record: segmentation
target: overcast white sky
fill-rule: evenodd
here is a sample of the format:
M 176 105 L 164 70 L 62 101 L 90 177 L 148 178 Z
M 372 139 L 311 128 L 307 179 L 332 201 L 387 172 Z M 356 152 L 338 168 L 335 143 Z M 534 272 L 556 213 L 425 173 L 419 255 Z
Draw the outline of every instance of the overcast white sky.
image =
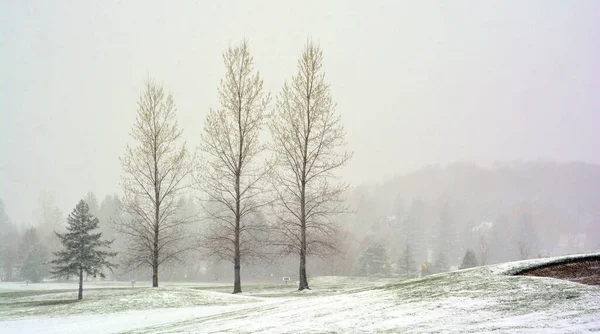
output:
M 148 73 L 173 94 L 190 148 L 196 147 L 208 107 L 216 106 L 216 89 L 223 72 L 221 54 L 229 44 L 248 38 L 257 68 L 262 74 L 266 88 L 276 95 L 283 82 L 294 73 L 297 59 L 308 37 L 319 42 L 324 51 L 326 74 L 347 131 L 349 148 L 355 152 L 354 160 L 342 173 L 352 185 L 376 181 L 430 164 L 470 161 L 485 165 L 498 161 L 541 158 L 562 161 L 580 160 L 600 164 L 600 1 L 361 1 L 20 1 L 0 0 L 0 195 L 13 222 L 30 222 L 41 190 L 53 191 L 62 210 L 67 214 L 88 190 L 100 197 L 119 191 L 120 166 L 118 159 L 124 152 L 142 84 Z

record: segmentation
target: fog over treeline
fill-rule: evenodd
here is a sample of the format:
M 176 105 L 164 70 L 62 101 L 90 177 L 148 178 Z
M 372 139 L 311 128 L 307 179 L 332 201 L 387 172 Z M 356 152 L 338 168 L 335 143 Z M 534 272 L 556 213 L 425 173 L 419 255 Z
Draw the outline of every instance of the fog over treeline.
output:
M 302 261 L 288 253 L 306 254 L 306 241 L 298 241 L 280 224 L 294 217 L 302 229 L 308 220 L 321 235 L 311 241 L 317 251 L 308 253 L 308 275 L 418 276 L 475 265 L 590 251 L 600 249 L 600 64 L 598 2 L 505 1 L 492 6 L 469 2 L 450 6 L 437 2 L 381 2 L 377 4 L 311 1 L 290 7 L 276 1 L 208 4 L 182 1 L 177 8 L 158 3 L 108 2 L 101 4 L 6 2 L 0 6 L 0 192 L 0 279 L 5 280 L 38 280 L 49 278 L 50 262 L 61 245 L 54 232 L 65 232 L 68 215 L 82 199 L 99 222 L 104 238 L 113 239 L 119 267 L 109 279 L 230 280 L 243 252 L 242 278 L 261 281 L 283 276 L 297 277 Z M 149 249 L 131 249 L 137 223 L 158 208 L 158 173 L 148 176 L 157 193 L 135 184 L 146 148 L 139 148 L 148 132 L 144 123 L 177 152 L 161 166 L 168 175 L 179 162 L 174 180 L 167 178 L 166 220 L 177 222 L 168 238 L 170 253 L 160 271 L 142 255 Z M 303 105 L 318 112 L 319 137 L 304 127 Z M 235 250 L 222 245 L 243 229 L 253 246 Z M 238 128 L 238 156 L 221 148 Z M 308 81 L 315 83 L 317 98 L 300 94 Z M 326 146 L 325 158 L 314 164 L 306 157 Z M 166 131 L 157 131 L 156 109 L 162 109 Z M 250 114 L 247 131 L 236 111 Z M 307 210 L 305 198 L 318 202 Z M 241 161 L 253 162 L 246 170 Z M 227 192 L 233 199 L 219 197 Z
M 396 268 L 408 246 L 412 249 L 416 275 L 422 264 L 433 264 L 439 253 L 443 253 L 450 269 L 458 267 L 466 250 L 471 249 L 488 264 L 530 258 L 579 253 L 600 249 L 600 208 L 597 204 L 600 197 L 600 166 L 582 163 L 561 163 L 538 161 L 500 164 L 491 168 L 483 168 L 471 163 L 459 163 L 446 166 L 430 166 L 383 182 L 352 187 L 347 191 L 346 198 L 351 212 L 337 218 L 343 228 L 340 253 L 324 258 L 310 258 L 309 266 L 311 275 L 344 275 L 379 274 L 361 272 L 361 256 L 373 245 L 382 246 L 384 261 Z M 42 193 L 33 209 L 38 220 L 25 227 L 11 223 L 9 212 L 2 202 L 0 216 L 3 234 L 3 265 L 11 255 L 18 262 L 31 243 L 42 244 L 46 251 L 58 247 L 51 231 L 65 228 L 65 214 L 56 206 L 52 193 Z M 169 280 L 226 280 L 232 276 L 230 264 L 193 253 L 185 259 L 185 263 L 164 269 L 163 278 Z M 118 216 L 118 194 L 99 197 L 91 192 L 82 197 L 90 205 L 90 212 L 100 219 L 101 230 L 108 239 L 116 239 L 114 248 L 124 250 L 123 240 L 108 222 Z M 298 263 L 295 259 L 274 261 L 259 261 L 248 265 L 243 272 L 243 278 L 260 281 L 268 279 L 271 273 L 295 277 Z M 191 194 L 180 198 L 186 215 L 195 214 L 201 210 L 197 200 Z M 191 234 L 206 230 L 206 221 L 197 221 L 187 226 Z M 120 279 L 147 278 L 143 270 L 137 273 L 117 274 Z M 50 259 L 50 254 L 43 254 L 44 259 Z

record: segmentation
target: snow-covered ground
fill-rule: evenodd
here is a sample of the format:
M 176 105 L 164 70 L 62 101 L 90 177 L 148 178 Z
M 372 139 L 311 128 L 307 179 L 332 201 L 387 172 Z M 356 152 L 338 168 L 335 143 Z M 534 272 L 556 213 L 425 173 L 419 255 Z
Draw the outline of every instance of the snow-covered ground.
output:
M 297 292 L 293 285 L 262 284 L 244 285 L 245 292 L 239 296 L 228 293 L 230 287 L 216 284 L 168 284 L 156 290 L 138 285 L 135 289 L 126 283 L 87 284 L 83 301 L 75 302 L 76 286 L 59 284 L 0 284 L 0 333 L 113 333 L 118 332 L 149 333 L 176 333 L 263 332 L 282 333 L 326 332 L 513 332 L 539 333 L 600 331 L 600 287 L 549 278 L 507 275 L 516 270 L 557 259 L 538 259 L 452 272 L 401 282 L 395 279 L 380 279 L 349 277 L 318 277 L 311 281 L 312 291 Z

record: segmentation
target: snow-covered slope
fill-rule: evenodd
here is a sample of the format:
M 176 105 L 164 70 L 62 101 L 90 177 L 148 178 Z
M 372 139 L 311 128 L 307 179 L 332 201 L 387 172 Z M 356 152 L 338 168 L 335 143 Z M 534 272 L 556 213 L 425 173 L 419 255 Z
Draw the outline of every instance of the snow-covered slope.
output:
M 0 333 L 54 332 L 67 333 L 71 332 L 102 333 L 114 332 L 167 333 L 256 332 L 289 333 L 322 332 L 525 332 L 538 333 L 599 331 L 600 327 L 600 287 L 547 278 L 509 275 L 516 271 L 563 258 L 522 261 L 435 275 L 424 278 L 400 282 L 393 279 L 376 279 L 348 277 L 323 277 L 312 280 L 313 291 L 295 292 L 293 286 L 273 285 L 260 285 L 246 286 L 244 295 L 233 295 L 219 292 L 229 288 L 214 286 L 173 286 L 151 290 L 143 288 L 89 290 L 83 301 L 70 303 L 64 301 L 67 296 L 63 291 L 23 291 L 0 293 Z

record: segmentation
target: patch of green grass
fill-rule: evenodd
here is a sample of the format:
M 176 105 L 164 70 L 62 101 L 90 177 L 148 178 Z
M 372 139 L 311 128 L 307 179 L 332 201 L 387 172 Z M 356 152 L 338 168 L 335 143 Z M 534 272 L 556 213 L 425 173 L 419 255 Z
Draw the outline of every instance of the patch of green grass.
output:
M 466 298 L 483 302 L 487 305 L 483 309 L 488 311 L 506 313 L 510 315 L 520 315 L 535 312 L 542 312 L 558 305 L 564 305 L 568 309 L 569 305 L 577 305 L 572 302 L 581 297 L 584 291 L 594 290 L 595 288 L 558 280 L 533 277 L 519 276 L 491 275 L 483 270 L 460 271 L 423 278 L 410 280 L 378 287 L 374 289 L 396 296 L 398 303 L 425 302 L 438 301 L 442 303 L 446 300 L 456 298 Z
M 288 302 L 301 307 L 309 307 L 320 300 L 311 298 L 327 296 L 342 296 L 324 299 L 328 302 L 343 300 L 357 300 L 371 311 L 391 312 L 394 318 L 398 313 L 408 317 L 419 316 L 419 312 L 430 314 L 445 312 L 451 315 L 465 315 L 480 311 L 484 314 L 480 321 L 471 319 L 478 329 L 487 329 L 485 322 L 494 317 L 515 316 L 533 312 L 545 312 L 560 309 L 577 315 L 566 314 L 565 317 L 577 317 L 584 312 L 582 302 L 591 309 L 590 314 L 600 313 L 600 305 L 588 302 L 587 291 L 599 295 L 598 287 L 590 287 L 570 282 L 546 278 L 492 274 L 485 267 L 474 270 L 459 271 L 403 281 L 393 278 L 337 277 L 320 277 L 310 281 L 312 290 L 299 292 L 296 284 L 253 283 L 242 285 L 243 295 L 231 295 L 232 285 L 222 284 L 170 286 L 158 288 L 124 288 L 84 289 L 84 300 L 76 301 L 77 290 L 24 291 L 0 293 L 0 319 L 36 316 L 60 316 L 84 314 L 99 314 L 158 308 L 182 308 L 196 306 L 247 304 L 235 311 L 229 312 L 229 307 L 223 313 L 140 329 L 133 332 L 155 332 L 196 331 L 206 322 L 216 323 L 241 320 L 248 321 L 284 310 L 280 305 Z M 330 312 L 315 312 L 314 318 L 322 321 Z M 429 324 L 418 324 L 412 329 L 427 331 Z M 408 309 L 409 313 L 397 310 Z
M 350 293 L 359 292 L 371 289 L 375 286 L 388 283 L 395 280 L 390 278 L 384 279 L 376 279 L 361 277 L 319 277 L 309 282 L 312 290 L 304 291 L 298 291 L 295 283 L 286 284 L 262 283 L 258 283 L 242 284 L 243 295 L 268 298 L 288 298 L 297 297 L 308 298 L 345 293 Z M 191 289 L 227 293 L 231 293 L 232 289 L 232 285 L 225 285 L 223 286 L 192 286 Z
M 11 303 L 11 308 L 36 307 L 45 306 L 55 306 L 66 305 L 74 303 L 81 302 L 81 300 L 75 299 L 61 299 L 59 300 L 43 300 L 39 301 L 21 302 L 17 302 Z
M 536 284 L 525 289 L 521 286 L 515 286 L 505 289 L 503 294 L 497 298 L 497 304 L 495 308 L 500 311 L 509 313 L 515 315 L 525 314 L 527 313 L 547 310 L 550 305 L 559 305 L 567 303 L 571 300 L 579 298 L 582 294 L 575 286 L 568 288 L 547 282 L 536 282 Z
M 93 290 L 84 290 L 84 298 L 80 302 L 76 299 L 77 291 L 68 290 L 68 292 L 53 290 L 35 294 L 12 294 L 12 298 L 5 298 L 0 301 L 0 319 L 33 316 L 58 316 L 82 314 L 97 314 L 118 312 L 132 310 L 140 310 L 158 308 L 172 308 L 211 305 L 223 305 L 245 303 L 256 301 L 247 297 L 237 298 L 227 294 L 220 295 L 187 288 L 159 288 L 111 289 L 105 288 Z
M 243 293 L 247 293 L 252 294 L 259 293 L 267 291 L 291 290 L 295 290 L 295 286 L 278 284 L 280 285 L 272 284 L 243 284 L 242 289 Z M 233 285 L 226 285 L 222 286 L 203 286 L 191 287 L 191 289 L 200 290 L 220 292 L 227 293 L 231 293 L 233 289 Z
M 27 297 L 42 295 L 57 293 L 68 292 L 74 290 L 69 290 L 66 289 L 62 290 L 30 290 L 18 291 L 0 292 L 0 299 L 11 299 Z

